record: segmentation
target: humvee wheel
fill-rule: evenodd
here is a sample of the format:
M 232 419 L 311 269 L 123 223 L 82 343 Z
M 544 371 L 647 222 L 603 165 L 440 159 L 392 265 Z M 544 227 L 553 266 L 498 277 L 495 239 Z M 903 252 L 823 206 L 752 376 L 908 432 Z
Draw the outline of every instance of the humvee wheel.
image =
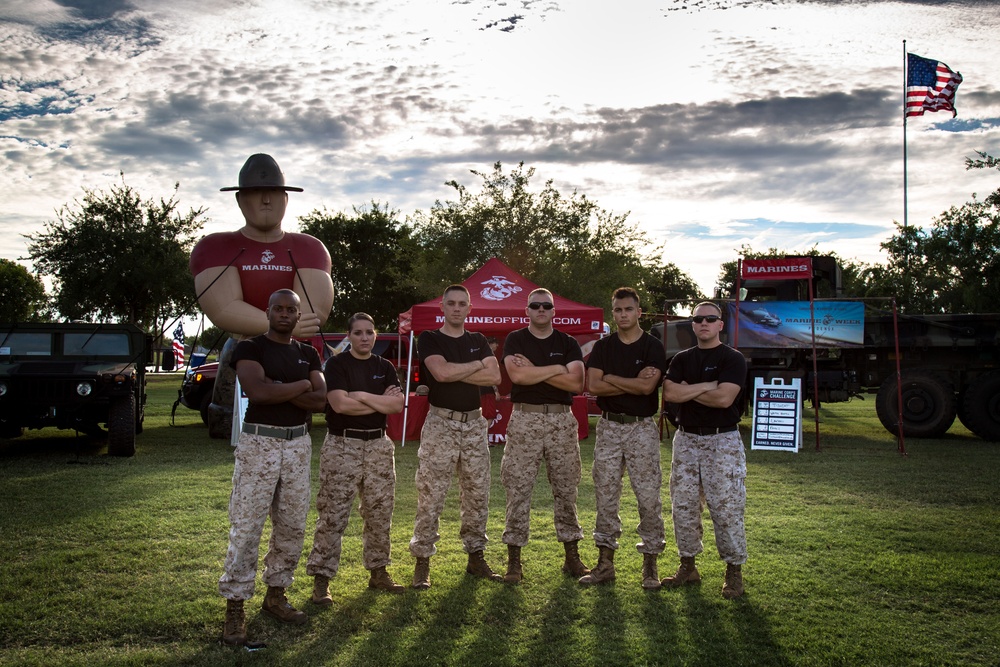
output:
M 108 422 L 108 453 L 113 456 L 129 457 L 135 455 L 136 424 L 134 395 L 130 395 L 116 399 L 110 404 Z

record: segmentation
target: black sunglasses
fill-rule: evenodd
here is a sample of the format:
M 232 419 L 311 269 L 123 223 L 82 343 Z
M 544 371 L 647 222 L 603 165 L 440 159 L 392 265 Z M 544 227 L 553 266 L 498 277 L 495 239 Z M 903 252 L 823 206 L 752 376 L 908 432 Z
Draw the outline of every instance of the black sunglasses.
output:
M 710 316 L 693 316 L 692 318 L 693 322 L 699 324 L 703 322 L 714 323 L 720 320 L 722 318 L 719 316 L 712 315 Z
M 527 307 L 532 310 L 544 309 L 545 310 L 551 310 L 554 308 L 554 304 L 550 302 L 530 302 Z

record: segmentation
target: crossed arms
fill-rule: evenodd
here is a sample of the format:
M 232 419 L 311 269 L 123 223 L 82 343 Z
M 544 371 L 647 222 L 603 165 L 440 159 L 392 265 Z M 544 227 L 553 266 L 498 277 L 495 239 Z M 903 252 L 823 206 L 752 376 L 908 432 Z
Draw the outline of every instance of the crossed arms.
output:
M 310 371 L 309 378 L 289 383 L 277 383 L 267 377 L 263 368 L 258 361 L 243 359 L 237 362 L 236 369 L 240 384 L 250 401 L 261 405 L 289 402 L 298 407 L 313 412 L 319 412 L 325 409 L 326 391 L 325 379 L 320 371 Z
M 636 395 L 648 395 L 656 391 L 662 371 L 653 366 L 646 366 L 639 373 L 637 377 L 627 378 L 611 374 L 605 374 L 602 369 L 592 367 L 587 370 L 588 388 L 589 392 L 597 396 Z
M 499 365 L 495 357 L 490 356 L 484 359 L 467 362 L 448 362 L 443 355 L 433 355 L 422 360 L 428 370 L 438 382 L 464 382 L 479 386 L 492 386 L 500 383 L 501 379 Z
M 585 370 L 583 362 L 578 360 L 572 361 L 565 365 L 557 364 L 542 366 L 535 366 L 526 356 L 519 354 L 513 354 L 504 358 L 505 367 L 513 383 L 523 386 L 546 383 L 556 388 L 574 393 L 582 393 L 584 386 L 584 374 Z
M 690 384 L 684 381 L 678 383 L 666 378 L 663 382 L 663 400 L 670 403 L 684 403 L 692 400 L 708 407 L 717 408 L 729 408 L 739 395 L 742 388 L 736 383 L 712 381 Z

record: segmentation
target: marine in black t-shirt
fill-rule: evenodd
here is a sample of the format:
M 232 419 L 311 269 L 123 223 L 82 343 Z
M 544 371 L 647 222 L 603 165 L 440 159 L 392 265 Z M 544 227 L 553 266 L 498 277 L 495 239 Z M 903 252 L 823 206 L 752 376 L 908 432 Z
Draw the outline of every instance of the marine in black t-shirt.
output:
M 420 361 L 420 371 L 422 380 L 429 388 L 429 401 L 431 405 L 446 409 L 466 412 L 480 408 L 480 386 L 462 381 L 450 382 L 439 382 L 426 366 L 425 360 L 431 356 L 440 355 L 449 363 L 465 363 L 473 361 L 480 361 L 490 358 L 493 354 L 484 335 L 480 333 L 465 331 L 458 337 L 452 337 L 439 330 L 421 332 L 418 338 L 418 350 Z
M 394 366 L 388 360 L 373 354 L 364 359 L 359 359 L 349 352 L 344 352 L 330 359 L 325 367 L 325 377 L 328 390 L 361 391 L 382 395 L 391 386 L 400 386 Z M 385 429 L 387 415 L 377 411 L 366 415 L 348 415 L 335 412 L 328 401 L 326 406 L 325 415 L 329 430 L 336 431 L 347 429 Z
M 637 341 L 630 343 L 623 342 L 618 334 L 613 334 L 596 341 L 588 360 L 587 367 L 599 369 L 606 375 L 612 375 L 624 378 L 635 378 L 644 367 L 656 367 L 662 374 L 666 369 L 666 357 L 661 343 L 644 331 Z M 598 396 L 597 403 L 602 411 L 633 416 L 646 417 L 655 415 L 659 406 L 658 392 L 654 391 L 650 394 L 640 395 L 625 393 L 607 396 Z
M 555 364 L 567 366 L 574 361 L 582 361 L 583 357 L 579 343 L 574 338 L 563 332 L 553 329 L 550 335 L 544 338 L 537 338 L 527 327 L 508 334 L 504 348 L 504 358 L 517 354 L 523 355 L 535 366 L 547 366 Z M 545 382 L 529 385 L 512 384 L 511 399 L 513 403 L 544 404 L 557 404 L 572 405 L 572 393 Z
M 309 379 L 311 371 L 321 371 L 321 366 L 318 354 L 312 346 L 293 339 L 289 344 L 277 343 L 264 334 L 238 342 L 230 364 L 235 369 L 239 361 L 246 360 L 255 361 L 261 365 L 267 378 L 276 383 L 289 383 Z M 288 402 L 270 404 L 256 403 L 250 399 L 244 421 L 248 423 L 282 426 L 296 426 L 305 423 L 311 412 Z
M 666 375 L 667 380 L 679 383 L 683 381 L 690 385 L 705 382 L 731 383 L 743 387 L 746 381 L 746 361 L 741 352 L 721 343 L 711 348 L 692 347 L 682 351 L 673 357 Z M 694 400 L 677 404 L 678 423 L 683 427 L 692 428 L 725 428 L 737 425 L 742 417 L 742 392 L 727 408 L 708 407 Z

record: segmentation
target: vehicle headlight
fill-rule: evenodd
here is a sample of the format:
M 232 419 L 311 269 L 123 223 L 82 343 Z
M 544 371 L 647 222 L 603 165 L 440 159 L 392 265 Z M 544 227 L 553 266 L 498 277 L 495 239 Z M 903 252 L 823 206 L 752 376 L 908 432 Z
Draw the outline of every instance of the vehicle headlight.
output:
M 83 397 L 88 396 L 93 392 L 93 386 L 88 382 L 81 382 L 76 385 L 76 390 L 79 396 Z
M 7 392 L 8 388 L 6 382 L 0 382 L 0 397 L 5 396 Z

